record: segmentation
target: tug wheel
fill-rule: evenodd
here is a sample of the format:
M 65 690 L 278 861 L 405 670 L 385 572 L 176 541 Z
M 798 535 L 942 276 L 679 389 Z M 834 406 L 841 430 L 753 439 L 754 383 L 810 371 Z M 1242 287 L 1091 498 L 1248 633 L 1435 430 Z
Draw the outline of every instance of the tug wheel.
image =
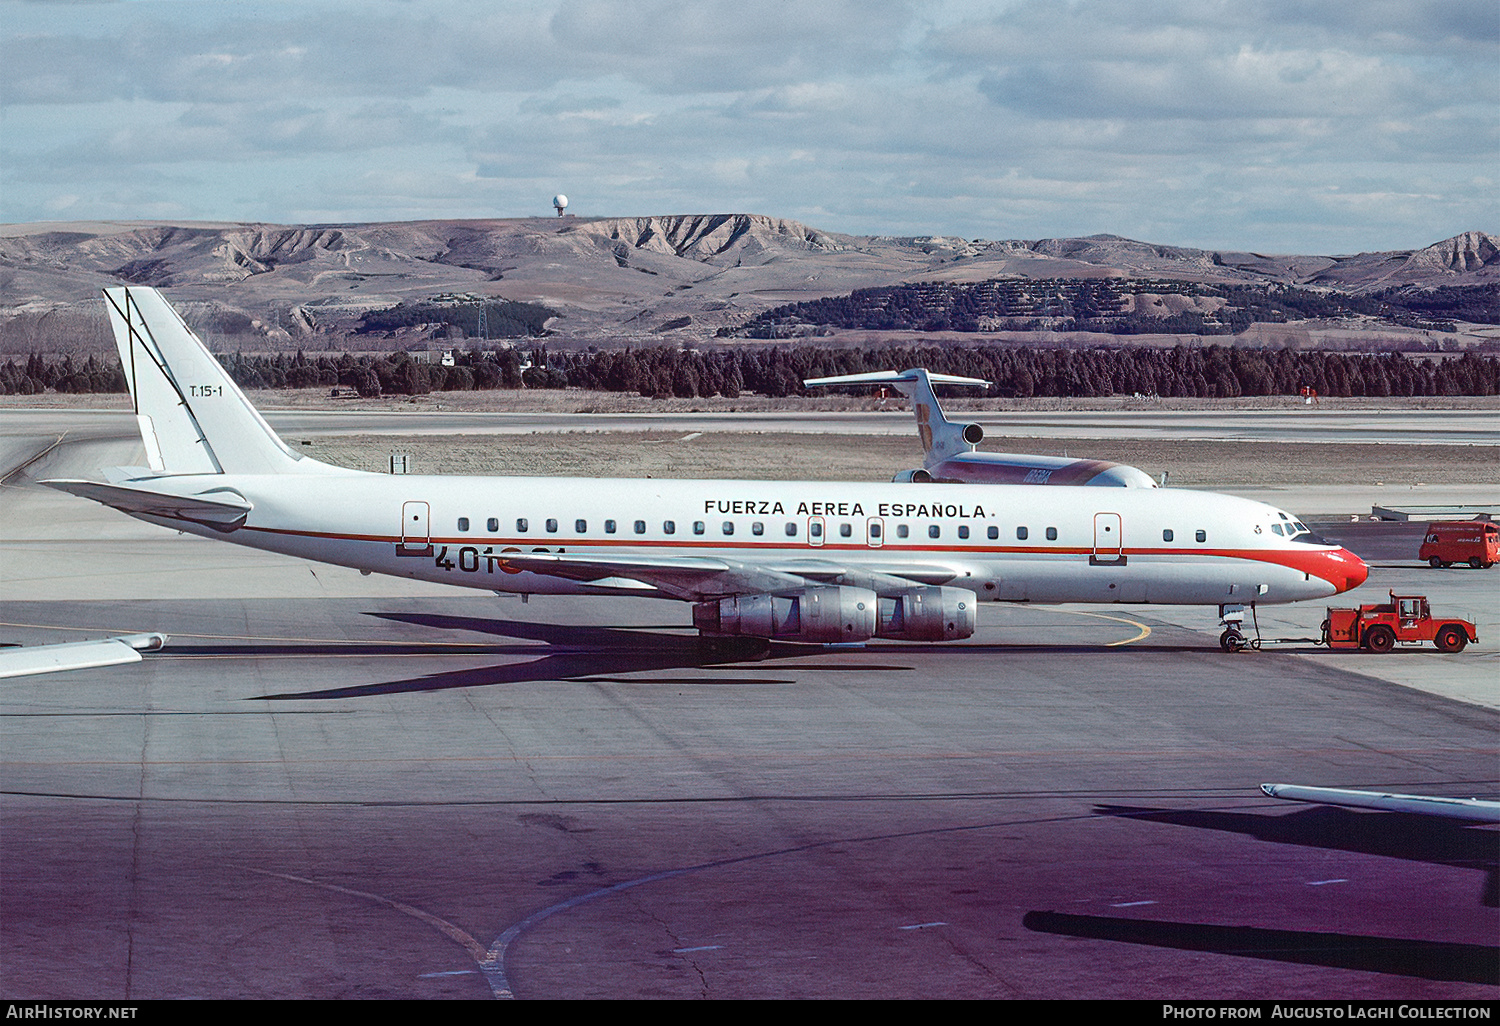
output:
M 1442 560 L 1437 555 L 1429 558 L 1428 563 L 1431 568 L 1439 568 L 1443 566 Z
M 1455 625 L 1449 625 L 1440 630 L 1436 636 L 1435 641 L 1436 646 L 1440 651 L 1453 653 L 1460 652 L 1466 647 L 1468 641 L 1467 634 L 1459 627 Z
M 1385 625 L 1377 625 L 1370 628 L 1365 634 L 1365 646 L 1373 653 L 1382 654 L 1390 652 L 1394 647 L 1396 638 L 1393 631 Z

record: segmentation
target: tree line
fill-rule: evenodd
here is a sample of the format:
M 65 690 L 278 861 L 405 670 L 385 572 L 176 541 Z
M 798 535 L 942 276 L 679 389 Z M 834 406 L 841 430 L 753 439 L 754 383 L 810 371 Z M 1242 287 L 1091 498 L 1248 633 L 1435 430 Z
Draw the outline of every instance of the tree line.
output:
M 801 383 L 806 378 L 914 367 L 990 380 L 989 397 L 1096 397 L 1125 394 L 1204 398 L 1297 394 L 1305 387 L 1331 397 L 1487 396 L 1500 394 L 1500 357 L 1469 352 L 1449 359 L 1396 353 L 1362 354 L 1215 346 L 1162 348 L 1143 347 L 919 346 L 838 347 L 809 344 L 681 349 L 669 346 L 588 352 L 548 352 L 547 348 L 455 351 L 453 367 L 421 361 L 404 352 L 381 356 L 234 353 L 219 358 L 241 388 L 349 388 L 362 395 L 419 395 L 444 391 L 572 387 L 664 398 L 736 397 L 746 392 L 775 397 L 806 394 Z M 36 355 L 0 364 L 0 394 L 125 391 L 125 379 L 113 359 L 50 360 Z

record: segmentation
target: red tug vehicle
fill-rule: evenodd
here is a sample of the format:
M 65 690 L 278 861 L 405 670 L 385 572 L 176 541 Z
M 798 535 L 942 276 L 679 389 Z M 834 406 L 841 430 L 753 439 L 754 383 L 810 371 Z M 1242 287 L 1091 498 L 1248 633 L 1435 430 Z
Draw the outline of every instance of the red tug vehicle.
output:
M 1389 603 L 1366 604 L 1356 608 L 1327 608 L 1328 617 L 1323 623 L 1322 642 L 1332 649 L 1363 648 L 1375 653 L 1390 652 L 1397 643 L 1414 644 L 1433 642 L 1440 651 L 1459 653 L 1470 643 L 1478 640 L 1475 623 L 1456 617 L 1433 617 L 1426 596 L 1396 596 L 1392 591 Z

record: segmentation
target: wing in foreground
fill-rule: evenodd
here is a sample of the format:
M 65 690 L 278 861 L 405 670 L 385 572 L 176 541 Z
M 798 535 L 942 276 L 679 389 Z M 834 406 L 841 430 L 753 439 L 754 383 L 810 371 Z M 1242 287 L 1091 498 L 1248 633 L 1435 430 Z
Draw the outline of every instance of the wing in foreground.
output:
M 1471 798 L 1452 798 L 1266 783 L 1260 788 L 1268 797 L 1353 808 L 1440 817 L 1473 822 L 1500 823 L 1500 802 Z
M 167 636 L 159 633 L 145 633 L 90 641 L 0 649 L 0 678 L 6 678 L 79 669 L 93 668 L 141 661 L 141 651 L 156 651 L 165 645 Z

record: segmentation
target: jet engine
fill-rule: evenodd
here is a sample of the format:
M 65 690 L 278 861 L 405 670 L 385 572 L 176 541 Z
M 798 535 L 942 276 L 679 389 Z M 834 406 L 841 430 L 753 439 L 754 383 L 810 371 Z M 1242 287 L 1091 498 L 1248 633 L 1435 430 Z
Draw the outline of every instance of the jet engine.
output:
M 977 594 L 966 589 L 949 587 L 926 587 L 911 589 L 893 596 L 883 596 L 879 598 L 876 634 L 881 637 L 918 641 L 941 641 L 962 639 L 972 636 L 976 628 Z
M 877 595 L 868 589 L 840 586 L 811 587 L 789 595 L 761 595 L 737 596 L 696 603 L 693 610 L 694 626 L 706 634 L 745 635 L 764 638 L 820 643 L 865 641 L 876 635 Z

